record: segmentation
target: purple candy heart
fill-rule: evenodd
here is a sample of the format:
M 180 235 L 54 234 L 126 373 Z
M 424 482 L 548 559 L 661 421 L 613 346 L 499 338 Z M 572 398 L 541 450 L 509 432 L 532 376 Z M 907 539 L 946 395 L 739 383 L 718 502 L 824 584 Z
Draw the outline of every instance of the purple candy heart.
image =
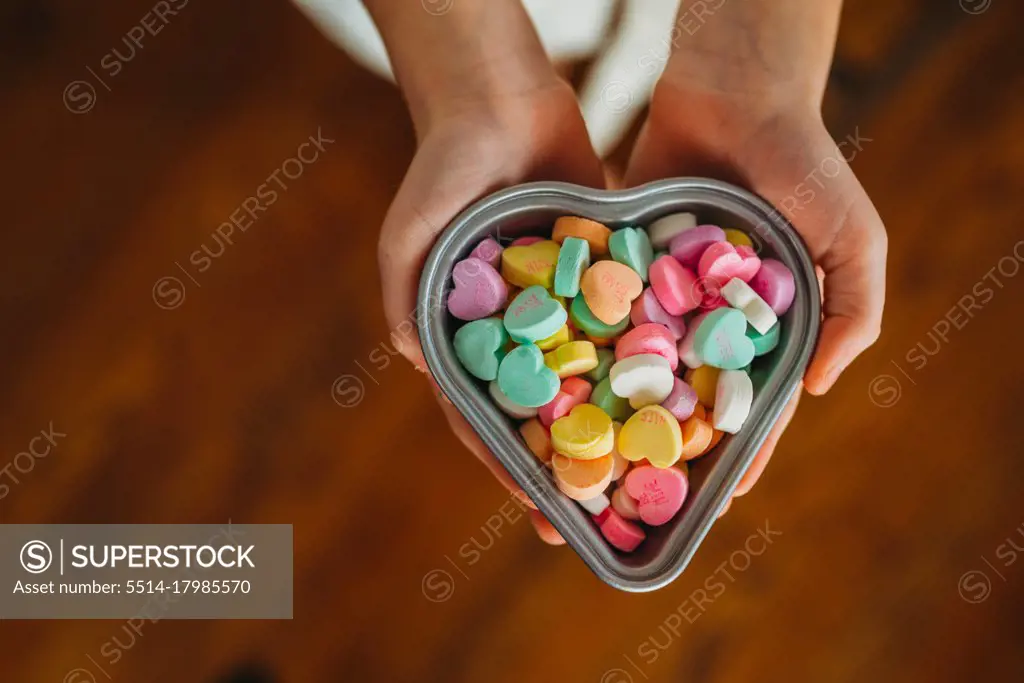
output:
M 712 225 L 700 225 L 675 236 L 670 243 L 670 253 L 683 266 L 695 272 L 697 269 L 700 258 L 709 245 L 726 240 L 725 232 L 719 227 Z
M 677 341 L 685 335 L 686 326 L 682 316 L 674 316 L 669 314 L 660 303 L 652 289 L 648 287 L 643 292 L 632 304 L 630 318 L 634 326 L 639 326 L 648 323 L 657 323 L 666 327 Z
M 696 392 L 691 386 L 676 376 L 674 380 L 674 386 L 672 391 L 666 399 L 660 405 L 671 413 L 677 419 L 681 421 L 687 419 L 692 416 L 698 400 Z
M 458 319 L 469 321 L 481 319 L 491 315 L 500 310 L 506 301 L 508 293 L 506 284 L 496 269 L 481 259 L 470 257 L 456 264 L 453 270 L 454 287 L 448 298 L 447 304 L 449 312 Z
M 487 237 L 478 244 L 469 255 L 470 258 L 477 258 L 486 262 L 494 268 L 497 269 L 500 265 L 503 248 L 493 237 Z
M 778 260 L 769 258 L 762 261 L 760 268 L 748 284 L 772 309 L 777 315 L 782 316 L 790 307 L 795 297 L 795 284 L 794 277 L 790 269 Z

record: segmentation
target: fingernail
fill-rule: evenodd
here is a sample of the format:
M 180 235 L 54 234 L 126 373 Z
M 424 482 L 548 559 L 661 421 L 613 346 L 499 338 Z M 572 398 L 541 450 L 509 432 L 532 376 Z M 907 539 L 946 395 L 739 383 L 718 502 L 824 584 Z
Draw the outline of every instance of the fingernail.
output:
M 522 504 L 533 510 L 537 510 L 538 508 L 526 493 L 521 489 L 512 492 L 513 497 L 517 498 Z
M 833 367 L 818 375 L 818 381 L 813 383 L 811 393 L 818 395 L 825 394 L 833 385 L 838 374 L 836 366 Z
M 840 364 L 832 367 L 826 375 L 825 386 L 826 391 L 832 388 L 845 368 L 844 366 Z

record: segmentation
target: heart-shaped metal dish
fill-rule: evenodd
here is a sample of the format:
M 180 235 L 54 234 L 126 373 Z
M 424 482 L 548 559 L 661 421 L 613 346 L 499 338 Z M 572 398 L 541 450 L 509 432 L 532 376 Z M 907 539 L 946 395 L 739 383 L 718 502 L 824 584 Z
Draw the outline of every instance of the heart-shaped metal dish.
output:
M 564 183 L 546 182 L 515 186 L 482 199 L 458 216 L 439 238 L 428 259 L 421 278 L 417 312 L 419 334 L 426 362 L 441 388 L 525 492 L 596 575 L 611 586 L 628 591 L 652 591 L 669 583 L 685 569 L 793 393 L 798 389 L 816 342 L 820 320 L 820 296 L 812 259 L 792 226 L 764 200 L 731 184 L 703 178 L 677 178 L 619 191 L 596 190 Z M 558 490 L 550 473 L 522 443 L 514 423 L 491 402 L 485 384 L 474 378 L 458 363 L 451 340 L 458 323 L 443 305 L 452 286 L 451 273 L 456 262 L 466 257 L 477 243 L 490 234 L 503 239 L 532 234 L 549 236 L 554 219 L 567 214 L 588 217 L 614 229 L 630 225 L 646 226 L 659 217 L 676 212 L 695 212 L 699 221 L 743 230 L 751 236 L 761 256 L 770 256 L 784 262 L 795 274 L 796 294 L 794 305 L 782 318 L 781 342 L 752 375 L 755 392 L 750 418 L 738 434 L 724 438 L 712 453 L 690 463 L 690 492 L 682 510 L 669 525 L 647 528 L 648 537 L 633 554 L 620 554 L 606 542 L 588 513 Z

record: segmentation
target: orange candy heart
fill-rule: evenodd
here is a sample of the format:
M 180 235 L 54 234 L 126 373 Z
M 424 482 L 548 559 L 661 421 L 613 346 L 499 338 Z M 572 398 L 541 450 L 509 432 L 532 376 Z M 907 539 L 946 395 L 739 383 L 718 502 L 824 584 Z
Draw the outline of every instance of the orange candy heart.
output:
M 553 227 L 552 240 L 559 244 L 563 243 L 566 237 L 576 237 L 588 241 L 591 257 L 600 257 L 609 254 L 609 239 L 612 233 L 610 229 L 602 224 L 588 219 L 572 216 L 564 216 L 557 219 Z
M 724 436 L 724 432 L 713 428 L 714 420 L 713 411 L 707 411 L 706 418 L 703 418 L 709 425 L 712 425 L 713 434 L 709 444 L 701 454 L 702 456 L 708 453 L 715 448 Z
M 708 447 L 713 437 L 713 428 L 707 421 L 692 416 L 680 424 L 682 432 L 683 447 L 682 452 L 682 459 L 689 460 L 702 455 Z
M 550 466 L 551 460 L 554 453 L 549 432 L 537 418 L 532 418 L 522 423 L 519 427 L 519 431 L 531 452 L 544 464 Z
M 552 458 L 551 465 L 558 488 L 566 495 L 575 500 L 588 500 L 602 493 L 612 481 L 614 470 L 614 461 L 611 453 L 594 459 L 582 460 L 570 458 L 556 452 Z
M 602 261 L 592 265 L 581 277 L 581 293 L 591 312 L 602 322 L 608 325 L 615 325 L 630 315 L 632 302 L 642 293 L 643 284 L 638 274 L 626 265 L 613 261 Z

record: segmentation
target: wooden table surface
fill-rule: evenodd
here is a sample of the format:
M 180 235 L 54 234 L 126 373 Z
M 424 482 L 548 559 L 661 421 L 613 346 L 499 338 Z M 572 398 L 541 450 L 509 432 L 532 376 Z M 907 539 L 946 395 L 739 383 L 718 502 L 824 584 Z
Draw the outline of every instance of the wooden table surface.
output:
M 5 218 L 0 274 L 0 466 L 7 466 L 42 429 L 64 433 L 51 454 L 17 475 L 0 502 L 3 523 L 281 522 L 295 524 L 295 618 L 291 621 L 161 621 L 131 640 L 120 621 L 0 622 L 0 682 L 90 681 L 167 681 L 237 680 L 320 681 L 898 681 L 1020 681 L 1024 672 L 1024 560 L 1024 501 L 1023 378 L 1013 359 L 1023 333 L 1024 55 L 1019 42 L 1024 6 L 1012 0 L 849 0 L 826 113 L 837 138 L 857 132 L 870 139 L 853 163 L 890 229 L 889 299 L 882 338 L 825 398 L 806 400 L 763 479 L 714 529 L 685 574 L 665 590 L 643 595 L 621 594 L 598 581 L 569 549 L 542 546 L 524 519 L 494 523 L 509 498 L 447 432 L 427 386 L 400 358 L 390 359 L 375 262 L 376 231 L 415 146 L 403 105 L 394 88 L 357 68 L 287 3 L 191 2 L 129 58 L 120 39 L 151 6 L 138 3 L 7 0 L 0 9 L 0 84 Z M 213 232 L 318 130 L 331 140 L 246 231 L 221 248 Z M 776 533 L 766 551 L 724 581 L 720 567 L 766 524 Z M 344 409 L 332 399 L 332 383 L 347 373 L 363 377 L 365 392 L 358 405 Z M 694 613 L 693 594 L 716 575 L 726 588 Z M 435 569 L 452 576 L 441 601 L 422 582 Z M 965 321 L 950 310 L 972 292 L 982 304 Z M 113 78 L 100 64 L 118 45 L 124 58 Z M 196 263 L 192 254 L 205 247 L 218 256 Z M 118 638 L 118 662 L 100 654 Z

